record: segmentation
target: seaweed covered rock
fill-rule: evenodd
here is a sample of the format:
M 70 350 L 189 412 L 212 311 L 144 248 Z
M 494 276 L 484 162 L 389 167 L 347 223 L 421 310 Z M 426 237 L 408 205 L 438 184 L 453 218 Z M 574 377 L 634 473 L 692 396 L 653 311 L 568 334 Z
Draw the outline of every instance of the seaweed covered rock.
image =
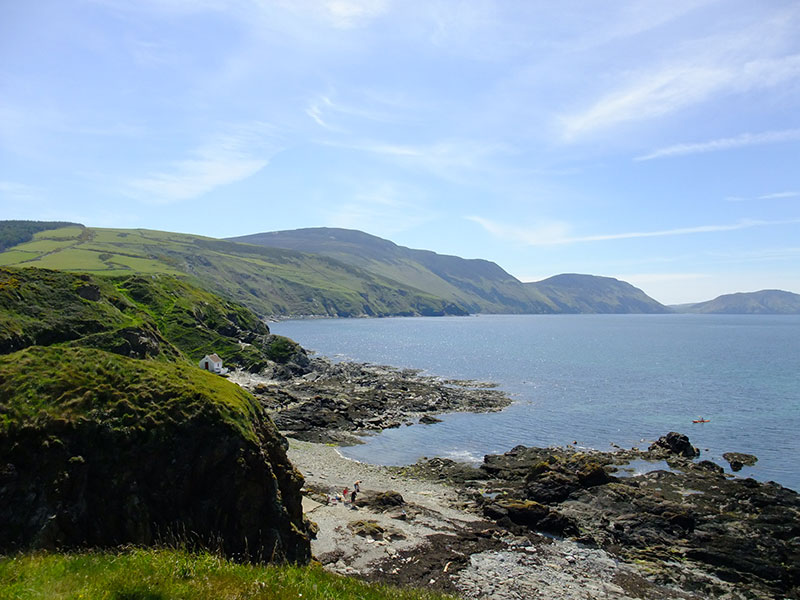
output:
M 253 560 L 307 562 L 310 557 L 309 538 L 303 521 L 300 490 L 303 479 L 286 457 L 283 439 L 251 395 L 223 379 L 185 364 L 135 360 L 91 348 L 33 347 L 0 358 L 0 546 L 0 553 L 35 548 L 111 547 L 126 544 L 182 543 L 190 547 L 217 549 L 229 556 Z

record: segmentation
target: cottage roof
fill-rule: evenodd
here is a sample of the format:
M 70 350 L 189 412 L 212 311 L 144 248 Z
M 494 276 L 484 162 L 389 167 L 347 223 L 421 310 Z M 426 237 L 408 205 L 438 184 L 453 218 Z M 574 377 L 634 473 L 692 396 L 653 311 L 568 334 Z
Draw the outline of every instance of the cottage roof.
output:
M 216 363 L 222 363 L 222 359 L 215 353 L 212 354 L 208 355 L 207 354 L 207 358 Z

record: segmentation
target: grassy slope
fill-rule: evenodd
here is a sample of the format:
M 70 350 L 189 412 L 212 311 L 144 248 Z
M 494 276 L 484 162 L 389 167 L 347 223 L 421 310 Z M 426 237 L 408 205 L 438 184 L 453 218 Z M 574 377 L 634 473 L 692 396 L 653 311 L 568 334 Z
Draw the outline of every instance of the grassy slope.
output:
M 364 600 L 444 600 L 451 597 L 420 590 L 407 590 L 370 584 L 326 572 L 319 566 L 302 567 L 286 566 L 279 567 L 237 564 L 210 554 L 192 554 L 175 550 L 134 550 L 118 553 L 50 554 L 22 555 L 0 559 L 0 598 L 11 600 L 215 600 L 225 598 L 241 600 L 348 600 L 356 598 Z
M 287 344 L 294 349 L 294 344 L 277 336 L 269 336 L 269 330 L 251 310 L 193 286 L 182 280 L 168 275 L 133 276 L 108 278 L 35 268 L 17 269 L 0 267 L 0 353 L 18 350 L 31 345 L 67 344 L 99 348 L 131 356 L 130 345 L 123 340 L 146 338 L 151 344 L 133 355 L 167 361 L 186 360 L 195 363 L 206 354 L 216 352 L 227 363 L 250 369 L 260 369 L 269 360 L 284 362 Z M 250 345 L 239 344 L 242 339 Z
M 65 222 L 18 221 L 0 221 L 0 251 L 31 240 L 36 232 L 72 226 L 77 224 Z
M 115 429 L 144 428 L 166 421 L 182 421 L 205 411 L 214 410 L 249 439 L 254 440 L 253 419 L 260 411 L 254 399 L 240 387 L 220 377 L 187 364 L 137 360 L 95 349 L 33 346 L 27 349 L 0 357 L 0 431 L 54 421 L 99 421 Z
M 557 312 L 572 313 L 665 313 L 671 310 L 647 296 L 644 292 L 628 283 L 613 278 L 575 274 L 562 274 L 538 282 L 525 284 L 531 291 L 537 291 L 550 299 L 557 307 Z
M 325 255 L 438 296 L 465 307 L 472 312 L 516 313 L 533 312 L 553 312 L 554 306 L 544 297 L 536 293 L 530 294 L 518 280 L 490 261 L 442 255 L 430 251 L 410 249 L 362 232 L 335 228 L 309 228 L 297 230 L 263 233 L 239 237 L 232 240 L 272 247 L 299 250 Z
M 365 315 L 437 314 L 444 311 L 447 303 L 434 296 L 326 257 L 309 255 L 298 252 L 238 244 L 199 236 L 144 230 L 124 230 L 69 227 L 36 233 L 32 240 L 0 254 L 0 265 L 29 266 L 116 276 L 138 273 L 159 273 L 188 276 L 203 287 L 243 304 L 263 315 L 296 315 L 303 314 L 348 316 Z

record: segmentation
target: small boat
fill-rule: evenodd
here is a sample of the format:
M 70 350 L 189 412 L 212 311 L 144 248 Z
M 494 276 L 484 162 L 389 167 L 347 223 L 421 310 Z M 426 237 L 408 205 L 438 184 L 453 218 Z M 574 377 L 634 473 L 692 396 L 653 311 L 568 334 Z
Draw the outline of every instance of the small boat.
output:
M 701 416 L 699 419 L 691 421 L 694 423 L 706 423 L 711 421 L 707 419 L 703 419 Z

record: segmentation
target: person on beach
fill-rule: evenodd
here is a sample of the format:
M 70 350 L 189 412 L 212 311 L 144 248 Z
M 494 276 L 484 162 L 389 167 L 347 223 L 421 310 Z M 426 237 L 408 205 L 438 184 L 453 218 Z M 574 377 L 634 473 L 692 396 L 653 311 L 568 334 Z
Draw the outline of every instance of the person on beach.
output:
M 346 485 L 342 493 L 342 500 L 343 504 L 348 503 L 349 489 Z
M 360 486 L 361 480 L 357 480 L 353 485 L 353 489 L 351 493 L 351 505 L 354 505 L 357 495 L 360 491 Z

